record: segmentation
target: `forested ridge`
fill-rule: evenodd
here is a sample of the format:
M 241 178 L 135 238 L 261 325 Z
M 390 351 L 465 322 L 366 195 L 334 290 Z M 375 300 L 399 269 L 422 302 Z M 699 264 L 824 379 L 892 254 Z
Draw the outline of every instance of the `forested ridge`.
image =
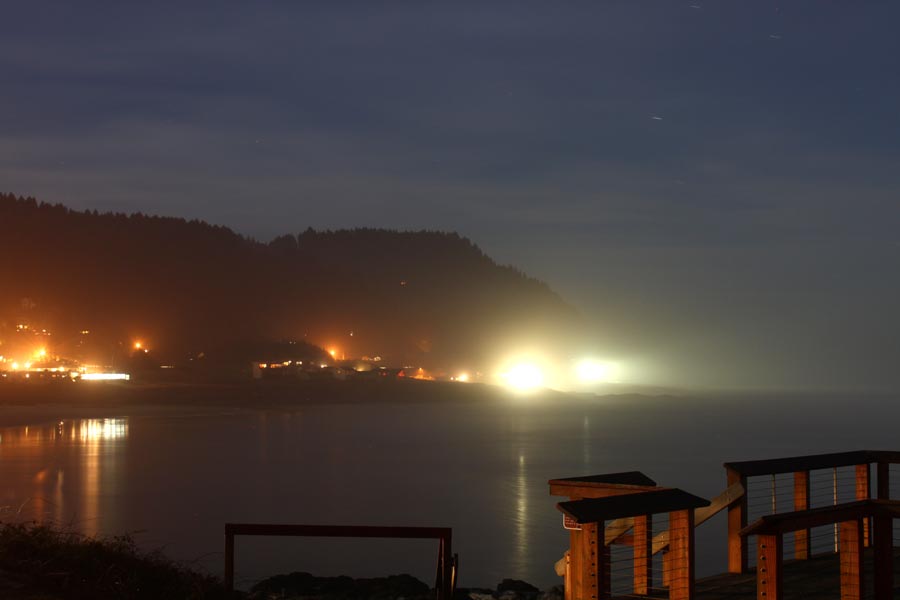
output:
M 243 340 L 301 340 L 322 345 L 334 344 L 350 355 L 381 355 L 395 363 L 446 364 L 482 360 L 493 342 L 526 327 L 534 329 L 565 327 L 575 322 L 575 313 L 548 286 L 508 266 L 498 265 L 469 240 L 455 233 L 372 229 L 321 231 L 307 229 L 263 243 L 241 235 L 227 228 L 178 218 L 75 210 L 9 194 L 0 195 L 0 339 L 24 317 L 64 334 L 89 329 L 110 342 L 137 337 L 151 339 L 158 350 L 176 356 Z

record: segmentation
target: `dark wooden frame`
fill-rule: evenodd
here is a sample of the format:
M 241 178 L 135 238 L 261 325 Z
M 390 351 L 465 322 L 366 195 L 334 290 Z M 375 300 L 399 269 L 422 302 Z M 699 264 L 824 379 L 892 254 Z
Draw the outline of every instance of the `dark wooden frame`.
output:
M 452 554 L 452 528 L 422 527 L 341 526 L 281 524 L 267 524 L 225 523 L 225 555 L 224 578 L 226 588 L 231 592 L 234 588 L 234 537 L 240 536 L 333 537 L 404 539 L 439 539 L 437 571 L 435 588 L 438 600 L 451 600 L 455 591 L 458 569 L 458 555 Z

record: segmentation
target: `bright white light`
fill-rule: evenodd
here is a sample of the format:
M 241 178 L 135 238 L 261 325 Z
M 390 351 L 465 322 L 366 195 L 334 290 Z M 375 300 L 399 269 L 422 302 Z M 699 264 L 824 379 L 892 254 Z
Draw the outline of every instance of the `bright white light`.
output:
M 121 373 L 90 373 L 81 375 L 81 381 L 130 381 L 130 375 Z
M 455 381 L 462 382 L 467 382 L 469 381 L 469 377 L 468 373 L 460 373 L 455 379 Z
M 576 373 L 579 380 L 585 383 L 591 383 L 605 381 L 609 379 L 611 368 L 608 364 L 588 359 L 580 362 L 576 365 Z
M 539 367 L 531 363 L 520 363 L 512 366 L 503 376 L 507 385 L 519 391 L 526 391 L 539 387 L 543 384 L 544 378 L 542 371 Z

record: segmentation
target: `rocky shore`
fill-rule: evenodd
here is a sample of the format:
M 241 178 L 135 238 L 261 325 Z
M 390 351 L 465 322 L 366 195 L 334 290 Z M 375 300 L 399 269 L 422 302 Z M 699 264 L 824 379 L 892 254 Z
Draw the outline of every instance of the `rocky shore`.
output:
M 376 578 L 318 577 L 306 572 L 297 572 L 271 577 L 256 584 L 249 592 L 249 600 L 433 600 L 434 593 L 427 584 L 407 574 Z M 543 591 L 523 580 L 505 579 L 494 588 L 458 588 L 453 600 L 563 600 L 563 587 L 559 586 Z
M 434 600 L 434 591 L 427 584 L 407 574 L 376 578 L 318 577 L 304 571 L 274 576 L 257 583 L 248 591 L 227 591 L 219 578 L 196 570 L 189 565 L 170 560 L 159 551 L 149 552 L 140 550 L 130 536 L 90 537 L 75 531 L 34 523 L 4 523 L 0 520 L 0 597 L 4 600 L 96 600 L 102 598 L 127 600 Z M 562 586 L 543 591 L 523 581 L 505 578 L 494 588 L 459 588 L 453 600 L 563 600 Z

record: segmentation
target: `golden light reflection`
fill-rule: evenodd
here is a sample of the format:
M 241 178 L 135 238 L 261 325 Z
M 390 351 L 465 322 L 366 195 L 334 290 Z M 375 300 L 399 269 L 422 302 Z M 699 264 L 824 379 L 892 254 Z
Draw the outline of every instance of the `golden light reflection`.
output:
M 7 482 L 6 497 L 10 506 L 14 506 L 22 518 L 60 523 L 65 519 L 73 519 L 79 529 L 88 535 L 101 533 L 104 526 L 103 518 L 109 508 L 104 505 L 114 494 L 121 477 L 120 450 L 115 447 L 123 442 L 129 434 L 128 420 L 124 418 L 108 418 L 60 421 L 43 425 L 3 428 L 0 437 L 0 454 L 7 465 L 21 465 L 9 474 L 13 477 Z
M 82 530 L 89 535 L 96 535 L 100 533 L 101 508 L 100 503 L 104 479 L 108 485 L 115 482 L 116 478 L 115 452 L 110 452 L 104 448 L 108 444 L 117 442 L 126 438 L 128 434 L 128 420 L 122 418 L 83 419 L 71 431 L 71 435 L 74 439 L 77 431 L 77 438 L 82 444 L 81 477 L 82 512 L 83 516 Z
M 114 419 L 94 419 L 82 420 L 78 429 L 78 436 L 81 441 L 106 440 L 114 440 L 127 437 L 128 433 L 128 424 L 126 419 Z M 74 438 L 75 433 L 74 428 L 72 434 Z
M 521 452 L 518 457 L 518 467 L 515 488 L 516 513 L 515 524 L 515 550 L 518 564 L 524 567 L 528 562 L 528 552 L 529 548 L 528 537 L 529 525 L 528 486 L 526 456 Z

